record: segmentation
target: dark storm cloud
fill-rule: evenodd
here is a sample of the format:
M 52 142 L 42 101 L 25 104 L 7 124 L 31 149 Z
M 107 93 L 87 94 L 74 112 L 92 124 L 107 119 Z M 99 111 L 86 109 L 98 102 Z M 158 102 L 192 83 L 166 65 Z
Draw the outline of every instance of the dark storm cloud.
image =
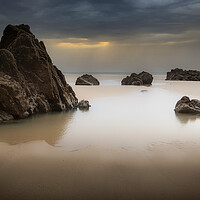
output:
M 15 24 L 25 23 L 30 25 L 32 29 L 39 37 L 51 38 L 60 37 L 87 37 L 92 38 L 103 37 L 113 39 L 125 38 L 135 34 L 146 33 L 180 33 L 192 29 L 197 29 L 200 24 L 200 17 L 199 13 L 200 5 L 200 1 L 194 0 L 113 0 L 89 0 L 85 1 L 81 0 L 22 0 L 14 1 L 6 0 L 1 0 L 0 11 L 0 30 L 1 32 L 8 23 Z

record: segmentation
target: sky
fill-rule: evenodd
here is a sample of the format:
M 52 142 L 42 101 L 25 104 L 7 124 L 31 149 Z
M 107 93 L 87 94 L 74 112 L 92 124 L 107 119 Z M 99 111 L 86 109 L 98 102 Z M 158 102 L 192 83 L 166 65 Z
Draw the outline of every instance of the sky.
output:
M 119 73 L 139 72 L 144 70 L 156 74 L 164 74 L 172 68 L 178 67 L 186 69 L 195 69 L 200 70 L 200 0 L 20 0 L 16 1 L 6 0 L 0 0 L 0 32 L 1 36 L 6 25 L 11 24 L 28 24 L 36 37 L 45 42 L 45 44 L 54 64 L 64 72 Z

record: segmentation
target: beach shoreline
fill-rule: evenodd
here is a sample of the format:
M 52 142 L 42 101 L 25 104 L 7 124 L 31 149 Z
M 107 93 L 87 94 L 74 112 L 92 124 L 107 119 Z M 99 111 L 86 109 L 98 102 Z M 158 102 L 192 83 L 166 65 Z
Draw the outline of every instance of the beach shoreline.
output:
M 162 78 L 156 78 L 151 87 L 139 86 L 102 85 L 98 86 L 72 86 L 79 100 L 84 99 L 89 100 L 92 106 L 88 112 L 77 111 L 66 113 L 45 114 L 36 116 L 31 119 L 20 120 L 15 123 L 0 126 L 0 184 L 1 198 L 11 200 L 36 200 L 58 200 L 66 199 L 75 200 L 84 199 L 88 200 L 99 199 L 113 200 L 120 199 L 130 200 L 157 199 L 195 200 L 199 199 L 200 193 L 199 189 L 200 181 L 199 177 L 200 169 L 199 152 L 200 154 L 199 119 L 191 116 L 176 116 L 173 110 L 176 100 L 184 94 L 196 98 L 200 97 L 198 92 L 199 82 L 166 81 Z M 113 81 L 120 81 L 120 77 Z M 157 111 L 152 107 L 157 106 Z

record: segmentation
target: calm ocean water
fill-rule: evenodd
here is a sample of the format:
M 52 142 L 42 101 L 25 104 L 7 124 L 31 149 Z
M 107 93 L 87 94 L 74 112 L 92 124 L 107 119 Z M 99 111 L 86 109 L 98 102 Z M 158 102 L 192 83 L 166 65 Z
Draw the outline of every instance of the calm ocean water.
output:
M 76 87 L 80 93 L 81 89 L 83 94 L 90 94 L 89 102 L 92 106 L 89 111 L 72 111 L 65 113 L 53 113 L 37 115 L 27 119 L 4 124 L 0 126 L 0 142 L 7 143 L 13 145 L 33 141 L 44 141 L 53 146 L 64 150 L 71 151 L 82 149 L 89 147 L 94 147 L 135 149 L 140 151 L 147 150 L 152 145 L 157 144 L 179 142 L 185 142 L 200 143 L 200 117 L 193 115 L 178 115 L 173 111 L 176 102 L 184 95 L 182 94 L 169 91 L 158 87 L 167 84 L 162 77 L 158 76 L 151 87 L 120 86 L 120 80 L 125 75 L 98 75 L 97 77 L 101 82 L 101 86 L 95 87 L 95 90 L 89 86 L 74 86 L 75 76 L 67 76 L 68 83 L 72 84 L 76 93 Z M 112 87 L 116 92 L 112 94 Z

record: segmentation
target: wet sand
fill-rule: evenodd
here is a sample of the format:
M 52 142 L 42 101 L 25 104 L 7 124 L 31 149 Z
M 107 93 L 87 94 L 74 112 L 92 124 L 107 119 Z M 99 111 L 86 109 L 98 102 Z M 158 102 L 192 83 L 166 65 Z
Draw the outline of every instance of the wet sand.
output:
M 200 121 L 198 116 L 190 115 L 184 115 L 176 116 L 173 111 L 174 102 L 183 95 L 189 94 L 191 97 L 200 98 L 199 94 L 200 82 L 166 82 L 161 78 L 157 78 L 151 87 L 121 86 L 113 84 L 121 77 L 112 80 L 113 85 L 105 85 L 93 87 L 72 86 L 80 100 L 84 98 L 90 100 L 92 106 L 90 111 L 86 112 L 79 111 L 67 113 L 58 113 L 35 116 L 33 118 L 6 124 L 0 127 L 0 199 L 18 200 L 58 200 L 66 199 L 73 200 L 92 200 L 97 199 L 102 200 L 141 200 L 145 199 L 160 200 L 199 200 L 200 194 L 200 128 Z M 103 80 L 108 81 L 114 79 L 107 77 Z
M 76 200 L 83 199 L 109 199 L 113 200 L 118 199 L 130 199 L 134 200 L 152 199 L 156 200 L 175 199 L 199 199 L 200 173 L 199 167 L 200 163 L 199 156 L 200 152 L 199 145 L 189 144 L 170 144 L 156 145 L 152 146 L 148 152 L 135 152 L 134 150 L 118 149 L 100 149 L 90 148 L 80 151 L 68 152 L 57 150 L 43 142 L 34 142 L 21 145 L 9 146 L 5 144 L 0 144 L 0 159 L 1 163 L 0 172 L 1 182 L 0 186 L 1 194 L 1 199 L 19 199 L 23 200 L 42 199 L 72 199 Z

